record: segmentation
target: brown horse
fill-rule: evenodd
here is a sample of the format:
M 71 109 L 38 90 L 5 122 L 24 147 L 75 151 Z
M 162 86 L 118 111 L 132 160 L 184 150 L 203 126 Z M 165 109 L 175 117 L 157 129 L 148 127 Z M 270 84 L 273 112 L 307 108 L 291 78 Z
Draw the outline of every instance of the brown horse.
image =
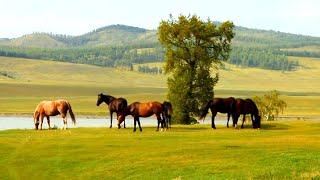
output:
M 215 117 L 216 116 L 218 112 L 223 113 L 227 113 L 228 116 L 227 127 L 229 127 L 229 123 L 230 115 L 232 115 L 233 107 L 234 102 L 235 104 L 235 99 L 232 97 L 228 97 L 230 98 L 215 98 L 209 101 L 202 114 L 200 118 L 200 120 L 205 118 L 208 112 L 209 108 L 210 108 L 212 115 L 212 128 L 215 129 L 216 129 L 214 121 Z
M 172 104 L 170 102 L 164 101 L 162 105 L 163 105 L 163 121 L 164 119 L 166 129 L 171 129 L 171 117 L 173 113 L 173 111 Z
M 42 129 L 43 121 L 44 117 L 48 118 L 47 119 L 49 129 L 51 129 L 50 122 L 50 117 L 48 116 L 55 116 L 59 114 L 62 116 L 64 124 L 62 128 L 60 129 L 67 129 L 67 118 L 66 118 L 68 110 L 71 117 L 73 124 L 77 123 L 76 122 L 76 120 L 74 114 L 73 114 L 71 106 L 69 102 L 65 100 L 63 100 L 59 99 L 61 100 L 49 101 L 41 101 L 36 108 L 33 117 L 34 117 L 35 129 L 38 129 L 39 123 L 39 118 L 40 120 L 40 129 Z
M 98 106 L 103 102 L 105 102 L 108 106 L 110 113 L 110 128 L 112 128 L 112 116 L 115 111 L 117 115 L 117 119 L 119 117 L 119 113 L 123 111 L 127 105 L 127 100 L 123 98 L 116 98 L 112 96 L 108 95 L 105 95 L 101 93 L 101 94 L 98 95 L 98 99 L 96 105 Z M 124 121 L 124 128 L 126 128 L 125 123 Z
M 122 112 L 118 118 L 118 128 L 120 128 L 120 124 L 125 120 L 125 116 L 130 115 L 132 115 L 134 118 L 134 133 L 136 130 L 136 123 L 138 123 L 140 130 L 141 132 L 142 130 L 139 118 L 142 117 L 149 117 L 153 115 L 154 114 L 156 115 L 158 122 L 157 132 L 159 129 L 159 125 L 161 122 L 161 128 L 163 128 L 163 122 L 161 118 L 161 114 L 163 113 L 163 108 L 161 103 L 156 101 L 151 102 L 145 103 L 135 102 L 126 107 L 124 111 Z
M 250 99 L 246 99 L 244 100 L 239 98 L 237 99 L 236 100 L 234 106 L 233 117 L 234 123 L 237 124 L 238 119 L 240 115 L 243 115 L 243 120 L 241 128 L 243 128 L 244 123 L 246 114 L 250 114 L 251 116 L 251 117 L 253 128 L 260 128 L 261 124 L 261 117 L 259 116 L 259 112 L 257 107 L 255 103 Z

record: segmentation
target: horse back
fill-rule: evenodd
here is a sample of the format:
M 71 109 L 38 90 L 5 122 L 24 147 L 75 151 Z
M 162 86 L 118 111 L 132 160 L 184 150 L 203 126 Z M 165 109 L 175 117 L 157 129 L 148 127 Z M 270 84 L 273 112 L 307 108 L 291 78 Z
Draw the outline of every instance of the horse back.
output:
M 250 99 L 242 99 L 238 98 L 240 99 L 236 99 L 236 104 L 235 102 L 236 106 L 234 107 L 236 107 L 235 112 L 236 110 L 237 114 L 257 114 L 258 110 L 257 107 L 254 102 Z
M 153 114 L 160 115 L 163 111 L 162 104 L 160 102 L 154 101 L 153 102 L 143 103 L 136 102 L 132 104 L 131 109 L 131 114 L 134 116 L 145 117 L 149 117 L 153 115 Z
M 56 103 L 53 101 L 41 101 L 39 104 L 37 109 L 38 109 L 39 114 L 47 116 L 54 116 L 59 114 L 59 112 L 56 106 Z
M 235 99 L 232 97 L 228 97 L 230 98 L 214 98 L 213 101 L 212 108 L 216 111 L 222 113 L 232 113 L 233 109 L 233 106 L 235 102 Z

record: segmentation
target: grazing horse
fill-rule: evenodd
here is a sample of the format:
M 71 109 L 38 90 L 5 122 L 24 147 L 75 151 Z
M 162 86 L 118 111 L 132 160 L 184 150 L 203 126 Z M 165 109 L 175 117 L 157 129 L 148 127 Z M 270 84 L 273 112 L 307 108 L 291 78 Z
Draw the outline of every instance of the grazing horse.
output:
M 126 107 L 124 111 L 122 112 L 118 118 L 118 127 L 120 130 L 120 124 L 125 120 L 125 116 L 130 115 L 132 115 L 134 119 L 134 133 L 136 130 L 136 123 L 138 123 L 140 130 L 141 132 L 142 130 L 140 123 L 140 117 L 149 117 L 153 115 L 154 114 L 156 115 L 158 122 L 157 132 L 159 129 L 159 125 L 161 122 L 161 128 L 163 128 L 163 122 L 161 118 L 161 114 L 163 113 L 163 108 L 161 103 L 156 101 L 154 101 L 152 102 L 145 103 L 135 102 Z
M 33 117 L 34 117 L 35 128 L 37 131 L 39 124 L 39 118 L 40 120 L 40 128 L 42 131 L 43 120 L 46 116 L 48 124 L 50 130 L 51 129 L 50 122 L 50 117 L 48 116 L 55 116 L 59 114 L 62 116 L 64 124 L 62 128 L 60 129 L 67 129 L 67 118 L 66 118 L 68 110 L 71 117 L 73 124 L 77 123 L 76 122 L 76 120 L 74 114 L 73 114 L 71 106 L 69 102 L 65 100 L 63 100 L 59 99 L 61 100 L 49 101 L 41 101 L 37 106 L 34 113 Z
M 251 117 L 253 128 L 260 128 L 261 124 L 261 116 L 259 116 L 259 112 L 257 107 L 255 103 L 250 99 L 244 99 L 246 100 L 240 99 L 236 99 L 234 106 L 233 116 L 234 124 L 237 124 L 238 119 L 240 115 L 243 115 L 243 120 L 241 128 L 243 128 L 244 123 L 246 114 L 250 114 L 251 116 Z
M 171 129 L 171 117 L 173 113 L 173 109 L 171 103 L 166 101 L 164 101 L 162 105 L 163 105 L 163 121 L 164 119 L 166 129 Z
M 98 106 L 103 102 L 105 102 L 108 106 L 110 113 L 110 128 L 112 128 L 112 117 L 114 112 L 116 112 L 117 116 L 117 118 L 119 117 L 119 113 L 123 111 L 127 105 L 127 100 L 123 98 L 116 98 L 112 96 L 108 95 L 105 95 L 101 93 L 101 94 L 98 95 L 98 99 L 96 105 Z M 124 128 L 126 128 L 125 123 L 124 121 Z
M 212 128 L 215 129 L 216 129 L 214 121 L 215 117 L 218 112 L 223 113 L 227 113 L 228 115 L 227 127 L 229 127 L 229 120 L 233 110 L 232 108 L 234 103 L 235 103 L 235 99 L 232 97 L 228 97 L 230 98 L 216 98 L 209 100 L 200 118 L 200 120 L 205 118 L 208 112 L 209 108 L 210 108 L 212 115 Z

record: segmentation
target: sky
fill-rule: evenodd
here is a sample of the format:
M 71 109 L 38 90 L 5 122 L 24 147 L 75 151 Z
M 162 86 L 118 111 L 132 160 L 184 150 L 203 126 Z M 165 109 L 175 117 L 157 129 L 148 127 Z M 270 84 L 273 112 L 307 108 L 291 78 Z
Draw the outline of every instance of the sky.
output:
M 43 32 L 57 34 L 73 35 L 75 36 L 84 34 L 98 28 L 114 24 L 121 24 L 148 29 L 156 29 L 162 20 L 168 21 L 171 13 L 176 18 L 180 15 L 196 15 L 205 21 L 209 18 L 212 21 L 225 21 L 230 20 L 237 26 L 259 29 L 272 30 L 289 33 L 307 35 L 320 37 L 320 0 L 156 0 L 56 0 L 0 0 L 0 38 L 15 38 L 35 32 Z

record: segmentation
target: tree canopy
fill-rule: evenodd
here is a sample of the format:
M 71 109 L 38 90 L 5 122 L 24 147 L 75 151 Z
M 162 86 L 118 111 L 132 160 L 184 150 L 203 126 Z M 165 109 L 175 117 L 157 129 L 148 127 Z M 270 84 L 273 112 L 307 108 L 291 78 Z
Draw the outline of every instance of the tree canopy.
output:
M 195 15 L 189 16 L 180 15 L 176 21 L 171 15 L 169 21 L 161 21 L 158 30 L 159 40 L 160 44 L 164 45 L 166 53 L 165 57 L 165 65 L 164 69 L 166 74 L 170 75 L 168 79 L 168 99 L 177 110 L 174 116 L 175 122 L 179 123 L 188 124 L 192 121 L 191 116 L 198 116 L 208 100 L 213 98 L 213 90 L 214 86 L 218 80 L 218 73 L 215 77 L 211 77 L 210 69 L 214 67 L 217 69 L 221 62 L 228 59 L 231 48 L 231 41 L 235 34 L 233 33 L 234 24 L 229 21 L 222 23 L 218 26 L 209 19 L 207 21 L 203 21 Z

